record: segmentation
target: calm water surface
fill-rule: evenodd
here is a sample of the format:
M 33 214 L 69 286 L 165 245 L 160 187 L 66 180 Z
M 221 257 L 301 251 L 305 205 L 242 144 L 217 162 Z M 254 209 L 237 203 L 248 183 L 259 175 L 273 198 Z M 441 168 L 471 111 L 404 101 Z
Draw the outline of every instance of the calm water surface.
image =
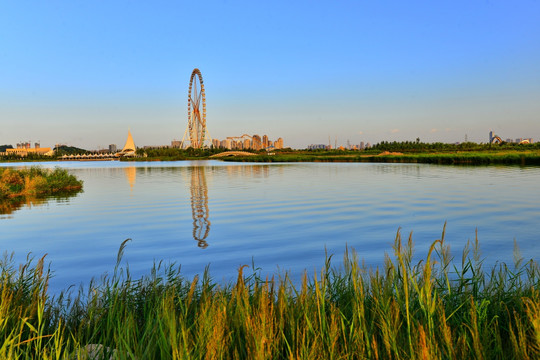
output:
M 154 261 L 175 262 L 182 265 L 182 273 L 188 277 L 201 272 L 210 263 L 211 275 L 218 281 L 234 280 L 238 266 L 254 263 L 266 273 L 289 271 L 298 275 L 306 268 L 310 273 L 324 264 L 325 249 L 336 255 L 337 264 L 346 246 L 353 247 L 368 265 L 382 265 L 385 252 L 390 252 L 398 228 L 406 237 L 412 230 L 418 256 L 423 256 L 432 242 L 440 237 L 445 220 L 447 224 L 446 240 L 458 260 L 466 241 L 474 238 L 477 229 L 483 256 L 488 265 L 498 261 L 513 262 L 512 250 L 516 239 L 524 257 L 538 260 L 540 256 L 540 168 L 498 167 L 456 167 L 413 164 L 311 163 L 261 165 L 204 161 L 137 163 L 113 162 L 62 162 L 40 163 L 45 167 L 62 166 L 84 181 L 84 192 L 73 198 L 20 209 L 10 214 L 0 215 L 0 247 L 2 251 L 15 252 L 16 261 L 23 261 L 30 251 L 38 258 L 46 253 L 55 275 L 51 285 L 53 291 L 80 284 L 113 270 L 119 245 L 127 238 L 132 238 L 125 251 L 124 260 L 136 276 L 148 273 Z M 7 164 L 7 166 L 23 166 L 29 164 Z

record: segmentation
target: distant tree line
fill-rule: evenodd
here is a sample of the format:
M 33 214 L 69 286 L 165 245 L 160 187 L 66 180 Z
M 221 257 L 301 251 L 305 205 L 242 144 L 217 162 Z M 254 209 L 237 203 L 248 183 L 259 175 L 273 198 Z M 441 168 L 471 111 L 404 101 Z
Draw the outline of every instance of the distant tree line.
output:
M 14 147 L 11 145 L 0 145 L 0 152 L 5 152 L 7 148 L 8 149 L 12 149 Z
M 87 154 L 92 153 L 89 151 L 84 149 L 71 146 L 63 145 L 54 148 L 55 152 L 55 155 L 58 157 L 65 155 Z
M 201 149 L 197 149 L 190 147 L 186 149 L 164 147 L 162 148 L 138 148 L 135 153 L 139 156 L 143 156 L 146 154 L 147 157 L 154 158 L 159 158 L 184 159 L 203 157 L 206 157 L 225 151 L 224 149 L 208 148 Z
M 502 150 L 533 150 L 540 149 L 540 143 L 526 144 L 510 143 L 504 142 L 497 144 L 467 142 L 456 144 L 439 142 L 429 143 L 421 142 L 418 137 L 415 141 L 407 141 L 397 142 L 383 141 L 363 150 L 367 153 L 379 153 L 383 151 L 409 153 L 441 152 L 464 151 L 479 151 Z M 347 152 L 357 152 L 357 150 L 323 149 L 306 149 L 299 151 L 311 153 L 323 153 L 327 155 L 338 155 Z
M 540 143 L 526 144 L 508 143 L 504 142 L 500 144 L 479 143 L 471 142 L 467 142 L 456 144 L 444 143 L 440 142 L 428 143 L 421 142 L 418 138 L 416 141 L 391 142 L 387 141 L 383 141 L 372 146 L 371 150 L 409 153 L 414 152 L 429 152 L 452 151 L 478 151 L 501 150 L 517 150 L 540 149 Z
M 31 153 L 30 152 L 27 156 L 23 156 L 16 154 L 2 155 L 1 154 L 0 159 L 4 161 L 18 161 L 22 160 L 29 161 L 44 161 L 51 160 L 51 156 L 47 156 L 39 154 Z

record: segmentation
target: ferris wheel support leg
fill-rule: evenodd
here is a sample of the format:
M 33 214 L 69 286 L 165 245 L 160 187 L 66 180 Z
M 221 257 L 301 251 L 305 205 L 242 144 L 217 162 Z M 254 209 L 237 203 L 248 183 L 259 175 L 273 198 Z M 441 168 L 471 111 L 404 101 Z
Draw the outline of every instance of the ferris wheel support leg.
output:
M 184 147 L 184 141 L 189 128 L 189 124 L 185 131 L 181 142 L 181 149 L 185 148 Z
M 207 128 L 206 131 L 205 131 L 207 135 L 206 137 L 205 135 L 205 141 L 208 140 L 210 144 L 210 148 L 212 145 L 212 138 Z

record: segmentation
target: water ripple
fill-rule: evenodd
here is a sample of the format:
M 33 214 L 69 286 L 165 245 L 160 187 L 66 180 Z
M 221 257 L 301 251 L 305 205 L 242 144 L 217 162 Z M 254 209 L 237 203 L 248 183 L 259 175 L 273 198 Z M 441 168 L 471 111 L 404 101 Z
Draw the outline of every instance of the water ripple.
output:
M 28 251 L 40 256 L 47 252 L 56 275 L 51 286 L 56 289 L 89 280 L 113 269 L 119 244 L 126 238 L 132 238 L 124 255 L 134 275 L 146 273 L 154 261 L 164 260 L 179 263 L 187 277 L 200 272 L 209 264 L 216 279 L 234 279 L 238 266 L 254 262 L 268 273 L 289 270 L 296 274 L 317 269 L 324 263 L 325 248 L 339 259 L 346 246 L 355 248 L 368 265 L 381 265 L 385 252 L 389 252 L 399 228 L 406 237 L 411 231 L 420 257 L 439 236 L 447 221 L 446 239 L 457 257 L 468 239 L 474 239 L 477 229 L 486 263 L 491 264 L 500 261 L 512 262 L 513 239 L 517 239 L 523 254 L 538 260 L 540 253 L 540 239 L 536 229 L 540 212 L 540 168 L 499 167 L 457 167 L 410 164 L 234 164 L 211 161 L 207 162 L 135 163 L 112 162 L 108 163 L 46 163 L 42 165 L 65 167 L 84 180 L 84 193 L 68 201 L 21 209 L 9 218 L 2 218 L 1 244 L 4 250 L 16 252 L 17 258 L 23 260 Z

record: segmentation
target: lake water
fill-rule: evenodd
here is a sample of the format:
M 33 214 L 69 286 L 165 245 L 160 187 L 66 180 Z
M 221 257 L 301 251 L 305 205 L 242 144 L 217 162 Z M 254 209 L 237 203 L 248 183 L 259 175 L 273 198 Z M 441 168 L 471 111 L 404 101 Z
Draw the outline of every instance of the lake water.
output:
M 477 231 L 486 265 L 502 261 L 513 263 L 513 247 L 516 240 L 525 258 L 538 260 L 540 256 L 540 168 L 498 167 L 460 167 L 411 164 L 332 163 L 256 164 L 212 161 L 190 162 L 60 162 L 40 163 L 44 167 L 63 167 L 84 181 L 84 192 L 69 199 L 53 200 L 31 207 L 25 206 L 10 214 L 0 215 L 0 250 L 14 253 L 17 262 L 23 262 L 30 251 L 38 258 L 45 254 L 55 274 L 50 286 L 53 293 L 73 284 L 77 286 L 114 269 L 118 248 L 124 239 L 131 238 L 123 257 L 136 277 L 149 273 L 154 261 L 177 262 L 186 278 L 201 273 L 208 264 L 211 274 L 216 281 L 226 281 L 236 278 L 238 266 L 254 263 L 266 274 L 288 271 L 297 276 L 305 269 L 310 273 L 324 265 L 325 248 L 339 264 L 346 246 L 355 249 L 368 266 L 382 265 L 385 252 L 391 253 L 393 242 L 399 227 L 406 238 L 412 230 L 418 257 L 424 256 L 431 243 L 442 235 L 443 224 L 447 222 L 446 241 L 459 261 L 463 247 L 469 239 L 473 240 Z M 2 164 L 2 166 L 24 166 L 29 164 Z

